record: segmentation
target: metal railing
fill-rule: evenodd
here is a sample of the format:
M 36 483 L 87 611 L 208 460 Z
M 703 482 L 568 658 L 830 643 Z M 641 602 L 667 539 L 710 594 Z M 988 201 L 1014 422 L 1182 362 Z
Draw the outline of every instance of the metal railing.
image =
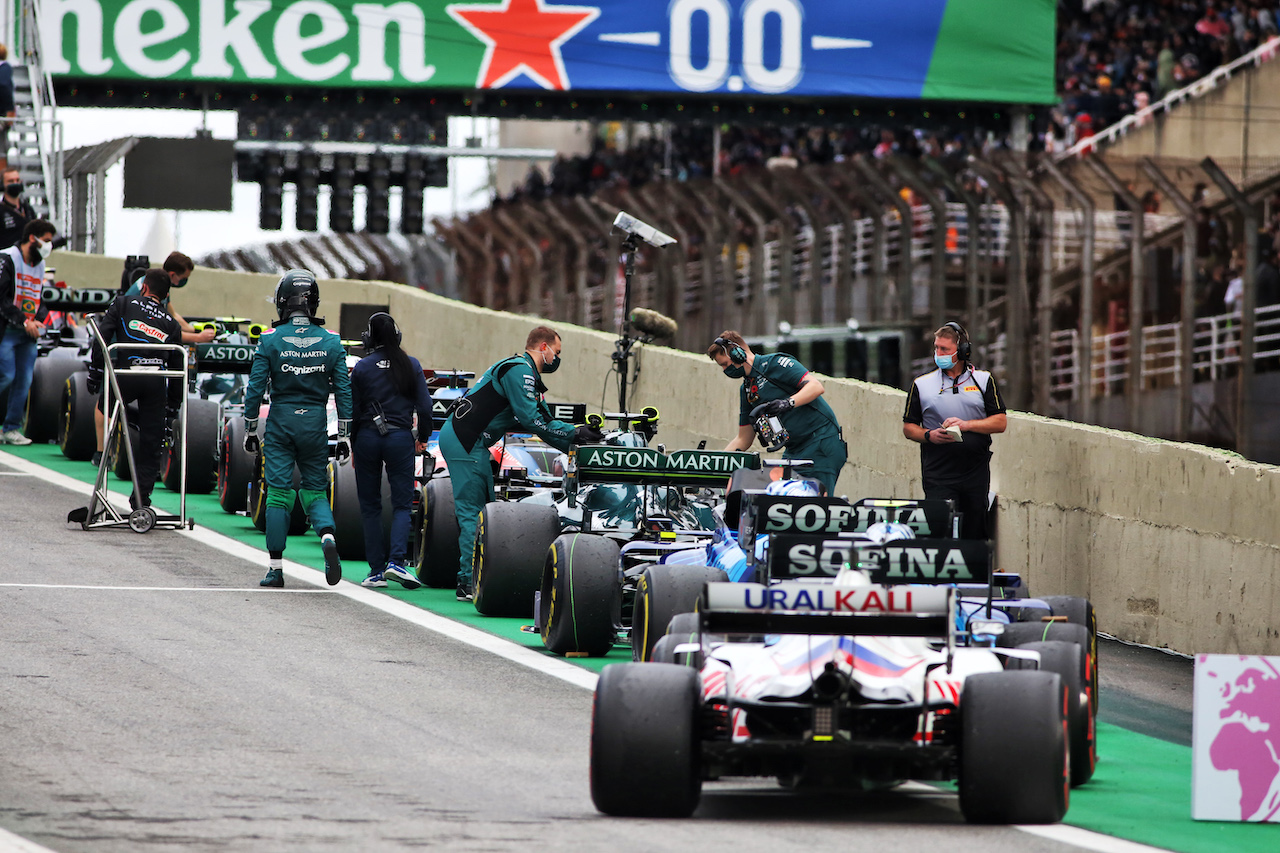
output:
M 1240 366 L 1241 314 L 1237 311 L 1195 319 L 1192 347 L 1192 368 L 1195 381 L 1210 381 L 1231 378 Z M 1141 381 L 1144 389 L 1175 388 L 1180 385 L 1181 367 L 1185 351 L 1180 322 L 1143 326 Z M 1095 397 L 1122 396 L 1126 391 L 1130 354 L 1130 331 L 1093 335 L 1090 386 Z M 1076 329 L 1052 331 L 1050 343 L 1050 393 L 1056 401 L 1077 400 L 1082 365 L 1077 359 L 1079 335 Z M 1256 312 L 1255 363 L 1280 357 L 1280 304 L 1259 307 Z M 1004 336 L 999 336 L 975 358 L 979 366 L 1002 380 L 1006 370 L 1006 349 Z M 935 369 L 931 357 L 912 360 L 914 376 Z M 1031 352 L 1034 363 L 1039 349 L 1032 345 Z
M 1168 112 L 1186 101 L 1203 96 L 1229 80 L 1240 71 L 1257 67 L 1275 58 L 1280 47 L 1280 37 L 1273 37 L 1249 53 L 1228 64 L 1219 66 L 1205 76 L 1182 88 L 1171 92 L 1160 100 L 1138 111 L 1123 118 L 1095 135 L 1076 141 L 1054 158 L 1059 161 L 1091 152 L 1104 145 L 1110 144 L 1131 131 L 1150 123 L 1157 114 Z
M 23 63 L 28 69 L 32 107 L 31 128 L 36 135 L 44 197 L 48 207 L 47 218 L 57 223 L 65 230 L 67 223 L 62 220 L 64 216 L 62 168 L 62 124 L 57 118 L 52 76 L 43 60 L 43 46 L 41 38 L 41 4 L 35 0 L 23 0 L 18 31 L 20 53 Z

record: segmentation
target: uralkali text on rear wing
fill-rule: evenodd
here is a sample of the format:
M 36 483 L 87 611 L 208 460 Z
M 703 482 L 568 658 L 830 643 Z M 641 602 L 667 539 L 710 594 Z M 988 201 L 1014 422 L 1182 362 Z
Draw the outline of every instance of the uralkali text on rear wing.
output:
M 596 483 L 683 486 L 710 488 L 725 487 L 735 470 L 760 469 L 759 454 L 744 452 L 691 450 L 681 450 L 666 454 L 656 449 L 595 445 L 580 447 L 571 452 L 571 459 L 576 468 L 576 480 L 578 484 Z
M 936 636 L 943 637 L 950 635 L 955 588 L 940 586 L 886 586 L 847 587 L 793 581 L 768 585 L 749 583 L 707 583 L 704 589 L 700 618 L 705 631 L 716 633 Z

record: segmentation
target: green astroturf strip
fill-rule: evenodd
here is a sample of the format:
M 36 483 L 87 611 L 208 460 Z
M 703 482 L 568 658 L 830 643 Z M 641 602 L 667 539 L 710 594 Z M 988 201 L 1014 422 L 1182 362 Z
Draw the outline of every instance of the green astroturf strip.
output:
M 1274 853 L 1280 849 L 1280 825 L 1196 822 L 1190 818 L 1191 749 L 1099 721 L 1099 765 L 1091 782 L 1072 790 L 1066 824 L 1183 853 Z M 453 590 L 423 589 L 408 591 L 391 584 L 385 594 L 546 654 L 538 635 L 520 630 L 532 620 L 483 617 L 471 605 L 457 602 Z M 188 514 L 200 525 L 261 549 L 264 545 L 263 534 L 254 529 L 248 517 L 224 513 L 213 494 L 188 496 Z M 87 462 L 70 462 L 52 445 L 4 446 L 3 450 L 85 482 L 83 498 L 67 497 L 67 511 L 86 504 L 96 470 Z M 317 536 L 289 536 L 286 557 L 323 572 L 323 557 Z M 630 649 L 616 648 L 603 658 L 571 660 L 597 673 L 606 664 L 631 660 Z M 159 485 L 153 494 L 153 503 L 165 511 L 177 513 L 178 496 Z M 344 564 L 344 578 L 358 584 L 369 572 L 366 563 L 349 561 Z M 266 552 L 259 568 L 244 565 L 246 583 L 255 582 L 265 571 Z M 112 490 L 125 492 L 129 485 L 111 475 L 108 482 Z M 105 531 L 96 535 L 137 535 L 125 530 L 119 532 Z M 166 530 L 145 535 L 169 535 Z
M 527 619 L 487 617 L 477 613 L 473 604 L 456 602 L 454 590 L 422 589 L 408 591 L 391 581 L 386 589 L 378 591 L 443 616 L 504 638 L 553 657 L 544 647 L 538 634 L 521 631 L 523 625 L 532 625 L 532 615 Z M 266 571 L 265 538 L 246 515 L 235 515 L 223 512 L 215 493 L 207 495 L 187 495 L 187 514 L 196 524 L 263 550 L 262 565 L 256 570 L 246 564 L 246 582 L 255 581 Z M 67 511 L 87 504 L 97 469 L 89 463 L 68 460 L 54 443 L 21 447 L 5 445 L 3 450 L 86 483 L 83 497 L 68 497 Z M 287 537 L 286 558 L 320 571 L 324 570 L 323 554 L 317 537 L 310 531 L 303 535 Z M 574 663 L 598 673 L 606 664 L 631 661 L 630 648 L 618 647 L 602 658 L 570 659 Z M 152 495 L 153 505 L 164 511 L 177 514 L 179 496 L 158 483 Z M 370 568 L 365 562 L 343 561 L 343 575 L 346 580 L 359 584 L 367 575 Z M 130 490 L 129 482 L 109 474 L 107 483 L 110 490 L 125 493 Z M 139 535 L 127 530 L 99 531 L 95 535 Z M 158 530 L 144 535 L 168 535 L 170 531 Z
M 1183 853 L 1274 853 L 1280 849 L 1280 826 L 1273 824 L 1253 824 L 1195 821 L 1190 818 L 1192 749 L 1157 739 L 1110 724 L 1098 722 L 1099 763 L 1092 781 L 1071 790 L 1070 807 L 1065 822 L 1079 827 Z

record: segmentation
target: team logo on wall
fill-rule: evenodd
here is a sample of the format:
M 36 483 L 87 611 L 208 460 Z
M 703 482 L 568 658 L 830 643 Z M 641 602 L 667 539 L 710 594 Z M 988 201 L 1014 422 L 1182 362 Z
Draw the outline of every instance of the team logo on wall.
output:
M 1192 815 L 1193 819 L 1262 822 L 1280 822 L 1280 657 L 1199 654 L 1196 658 L 1194 678 L 1192 789 Z

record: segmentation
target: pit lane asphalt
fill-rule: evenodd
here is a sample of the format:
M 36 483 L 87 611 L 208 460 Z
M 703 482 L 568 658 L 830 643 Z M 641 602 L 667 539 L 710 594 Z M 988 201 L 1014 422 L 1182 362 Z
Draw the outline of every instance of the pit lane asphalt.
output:
M 982 849 L 991 853 L 1079 849 L 1012 829 L 966 826 L 951 795 L 923 790 L 865 795 L 790 795 L 765 782 L 708 784 L 695 820 L 641 821 L 604 818 L 592 807 L 587 779 L 591 693 L 325 591 L 291 581 L 286 591 L 257 589 L 263 566 L 232 557 L 175 532 L 82 531 L 62 521 L 85 497 L 0 465 L 0 828 L 57 851 L 465 850 L 551 850 L 682 851 L 732 846 L 743 853 L 814 849 L 874 850 Z

